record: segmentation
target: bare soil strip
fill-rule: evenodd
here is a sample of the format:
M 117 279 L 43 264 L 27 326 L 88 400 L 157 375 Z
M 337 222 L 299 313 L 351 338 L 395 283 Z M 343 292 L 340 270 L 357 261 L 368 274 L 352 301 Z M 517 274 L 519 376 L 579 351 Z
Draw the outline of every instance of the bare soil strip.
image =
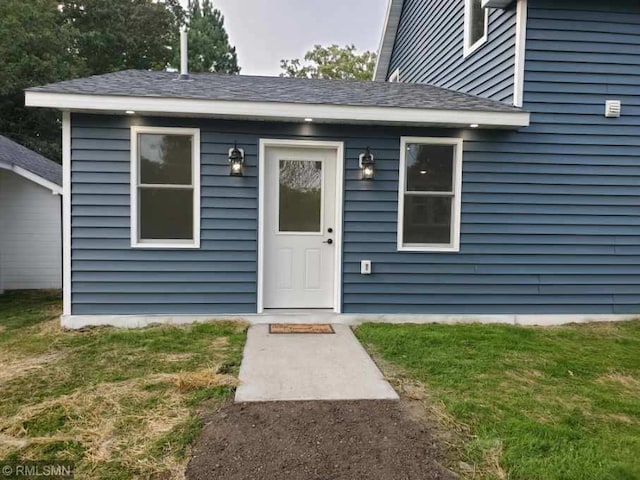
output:
M 445 463 L 444 452 L 434 438 L 427 423 L 418 421 L 405 403 L 396 401 L 311 401 L 301 402 L 230 403 L 216 411 L 205 413 L 205 427 L 195 447 L 187 471 L 187 478 L 191 480 L 219 479 L 232 480 L 248 479 L 255 480 L 320 480 L 363 479 L 372 480 L 455 479 L 455 475 L 441 465 Z

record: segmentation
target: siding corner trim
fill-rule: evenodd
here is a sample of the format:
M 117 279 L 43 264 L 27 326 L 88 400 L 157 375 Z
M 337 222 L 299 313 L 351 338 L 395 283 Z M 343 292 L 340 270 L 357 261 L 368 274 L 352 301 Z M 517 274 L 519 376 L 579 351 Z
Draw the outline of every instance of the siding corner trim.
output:
M 71 115 L 69 111 L 64 111 L 62 117 L 62 157 L 63 165 L 62 226 L 62 237 L 63 249 L 62 253 L 63 261 L 63 316 L 67 316 L 72 314 L 72 308 L 71 304 L 72 300 L 71 293 L 72 292 L 71 273 L 72 268 L 71 261 L 71 158 Z
M 527 26 L 528 0 L 518 0 L 517 6 L 516 23 L 515 61 L 514 70 L 514 91 L 513 104 L 517 107 L 522 107 L 524 103 L 524 87 L 525 65 L 526 44 Z

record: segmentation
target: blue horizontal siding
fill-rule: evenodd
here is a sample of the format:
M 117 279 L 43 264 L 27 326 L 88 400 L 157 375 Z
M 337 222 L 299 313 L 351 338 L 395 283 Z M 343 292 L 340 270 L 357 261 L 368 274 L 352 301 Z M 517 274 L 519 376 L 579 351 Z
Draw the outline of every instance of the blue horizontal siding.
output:
M 467 57 L 463 56 L 464 34 L 464 0 L 405 0 L 388 72 L 387 77 L 399 68 L 402 82 L 427 83 L 509 103 L 513 102 L 514 85 L 515 39 L 516 14 L 514 8 L 505 10 L 497 9 L 490 9 L 488 42 Z
M 230 140 L 224 133 L 209 132 L 203 124 L 201 140 L 201 248 L 196 250 L 143 250 L 130 248 L 130 120 L 116 117 L 95 117 L 84 115 L 73 115 L 72 124 L 72 314 L 216 313 L 252 313 L 256 310 L 257 186 L 257 163 L 256 148 L 246 148 L 248 166 L 245 178 L 229 178 L 227 151 Z M 173 122 L 159 122 L 167 126 Z
M 532 113 L 532 126 L 517 133 L 475 132 L 465 134 L 460 254 L 396 253 L 394 178 L 386 168 L 374 194 L 347 191 L 345 219 L 354 225 L 345 235 L 345 310 L 360 313 L 528 313 L 547 314 L 578 313 L 640 313 L 640 170 L 638 162 L 640 155 L 640 8 L 628 2 L 617 2 L 530 0 L 525 73 L 525 109 Z M 450 3 L 425 0 L 406 0 L 389 74 L 400 66 L 403 80 L 429 83 L 500 99 L 480 91 L 467 89 L 476 82 L 499 82 L 505 78 L 499 65 L 510 57 L 494 47 L 494 58 L 480 50 L 466 61 L 483 56 L 494 78 L 478 64 L 467 71 L 462 65 L 462 1 L 447 10 L 438 8 Z M 604 118 L 604 102 L 614 98 L 623 102 L 623 116 L 617 120 Z M 373 276 L 359 275 L 359 258 L 373 259 Z M 369 202 L 380 220 L 366 213 Z M 489 40 L 508 39 L 498 34 Z
M 604 119 L 602 112 L 610 83 L 601 83 L 589 72 L 578 97 L 571 97 L 570 83 L 556 71 L 546 80 L 532 59 L 527 73 L 527 108 L 532 112 L 533 124 L 522 132 L 466 131 L 388 127 L 309 125 L 147 118 L 137 120 L 146 125 L 200 127 L 202 142 L 202 248 L 197 250 L 139 250 L 130 248 L 129 211 L 129 117 L 74 115 L 72 126 L 72 301 L 74 314 L 251 313 L 256 309 L 257 193 L 257 157 L 259 137 L 310 138 L 345 142 L 343 310 L 348 313 L 438 313 L 442 314 L 555 313 L 639 313 L 640 275 L 640 143 L 638 115 L 625 104 L 621 120 Z M 460 253 L 417 253 L 397 252 L 398 162 L 401 136 L 464 136 L 461 248 Z M 246 150 L 248 166 L 245 179 L 229 178 L 226 150 L 236 141 Z M 357 162 L 358 154 L 368 146 L 375 152 L 377 175 L 373 182 L 361 182 Z M 359 273 L 361 259 L 373 260 L 373 274 L 365 277 Z M 537 11 L 534 4 L 531 15 L 535 27 Z

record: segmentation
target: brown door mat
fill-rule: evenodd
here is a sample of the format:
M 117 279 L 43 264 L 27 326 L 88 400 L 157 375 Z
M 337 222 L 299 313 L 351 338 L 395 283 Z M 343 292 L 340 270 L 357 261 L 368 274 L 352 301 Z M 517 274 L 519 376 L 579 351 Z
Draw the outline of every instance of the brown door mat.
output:
M 269 334 L 335 334 L 333 327 L 329 324 L 269 324 Z

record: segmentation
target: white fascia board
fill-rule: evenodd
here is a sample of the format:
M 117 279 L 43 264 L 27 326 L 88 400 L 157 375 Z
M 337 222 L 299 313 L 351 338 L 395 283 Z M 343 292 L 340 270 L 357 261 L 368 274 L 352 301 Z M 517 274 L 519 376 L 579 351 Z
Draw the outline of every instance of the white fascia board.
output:
M 434 126 L 457 126 L 464 127 L 474 123 L 485 127 L 508 128 L 519 128 L 529 126 L 530 116 L 528 112 L 504 112 L 426 109 L 393 107 L 359 106 L 342 106 L 322 104 L 311 104 L 268 102 L 229 101 L 194 99 L 73 94 L 27 91 L 25 97 L 25 106 L 53 108 L 70 111 L 79 111 L 121 114 L 128 110 L 132 110 L 141 115 L 149 114 L 187 116 L 201 116 L 242 119 L 277 121 L 301 121 L 306 118 L 313 118 L 315 122 L 326 123 Z
M 35 183 L 45 188 L 51 190 L 55 194 L 62 195 L 63 191 L 62 187 L 40 176 L 21 167 L 14 165 L 2 162 L 0 162 L 0 168 L 12 171 L 18 175 Z
M 395 39 L 399 25 L 404 0 L 388 0 L 387 12 L 386 12 L 384 25 L 378 50 L 377 59 L 373 75 L 373 80 L 384 82 L 388 71 L 391 60 Z

